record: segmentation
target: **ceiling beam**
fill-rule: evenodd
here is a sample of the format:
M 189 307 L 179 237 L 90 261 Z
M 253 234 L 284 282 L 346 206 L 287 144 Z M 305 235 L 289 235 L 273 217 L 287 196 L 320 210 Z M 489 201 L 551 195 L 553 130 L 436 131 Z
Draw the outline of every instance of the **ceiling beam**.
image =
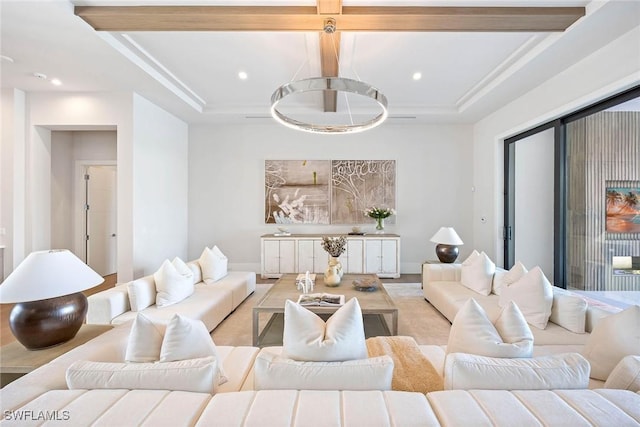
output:
M 336 26 L 341 31 L 388 31 L 401 32 L 432 31 L 485 32 L 510 31 L 533 32 L 563 31 L 585 14 L 585 7 L 434 7 L 386 6 L 375 7 L 361 6 L 341 7 L 341 12 L 318 13 L 318 8 L 311 6 L 75 6 L 75 14 L 99 31 L 321 31 L 326 18 L 330 16 L 336 20 Z M 319 5 L 324 4 L 325 0 L 319 0 Z M 329 4 L 335 1 L 326 0 Z
M 320 34 L 320 45 L 321 75 L 324 77 L 339 77 L 340 32 L 329 33 L 323 30 Z M 342 14 L 342 0 L 317 0 L 317 13 L 321 15 L 334 14 Z M 337 90 L 323 90 L 323 100 L 324 112 L 337 112 Z

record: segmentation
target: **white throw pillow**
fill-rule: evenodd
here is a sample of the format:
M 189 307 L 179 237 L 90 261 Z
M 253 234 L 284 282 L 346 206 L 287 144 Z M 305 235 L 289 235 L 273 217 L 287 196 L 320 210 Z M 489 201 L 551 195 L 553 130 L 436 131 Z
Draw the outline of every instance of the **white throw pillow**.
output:
M 565 290 L 555 287 L 553 289 L 553 301 L 551 313 L 549 320 L 554 323 L 574 333 L 585 333 L 587 306 L 588 305 L 585 299 L 577 295 L 572 294 Z
M 165 331 L 161 346 L 159 362 L 168 362 L 200 358 L 212 356 L 220 360 L 214 343 L 204 323 L 200 320 L 192 319 L 181 315 L 175 314 L 172 318 Z M 229 381 L 222 368 L 222 363 L 219 363 L 219 375 L 218 384 L 222 384 Z
M 630 355 L 623 358 L 612 371 L 608 377 L 604 385 L 604 388 L 622 389 L 638 392 L 640 391 L 640 355 Z
M 68 367 L 66 374 L 66 381 L 69 389 L 131 389 L 168 390 L 210 393 L 214 392 L 215 378 L 219 361 L 213 357 L 204 358 L 164 363 L 117 363 L 86 361 L 77 361 Z
M 627 355 L 640 355 L 640 306 L 633 305 L 622 311 L 603 318 L 597 323 L 587 340 L 583 353 L 591 365 L 591 377 L 597 379 L 605 381 L 618 363 Z
M 202 271 L 202 279 L 206 282 L 214 282 L 222 278 L 228 274 L 228 259 L 220 250 L 216 245 L 211 249 L 205 247 L 198 261 Z
M 444 390 L 458 389 L 465 390 L 481 389 L 490 390 L 544 390 L 567 389 L 587 389 L 589 382 L 589 364 L 586 359 L 577 353 L 569 353 L 531 358 L 520 358 L 512 359 L 496 358 L 460 353 L 446 355 L 444 371 Z
M 514 301 L 521 311 L 529 324 L 540 329 L 545 329 L 550 316 L 553 302 L 553 290 L 551 285 L 540 268 L 536 266 L 514 283 L 506 287 L 502 288 L 499 298 L 499 306 L 503 307 L 509 303 L 509 301 Z
M 461 283 L 466 287 L 482 295 L 488 296 L 491 293 L 493 277 L 495 270 L 495 265 L 484 252 L 479 254 L 475 250 L 470 257 L 462 263 L 461 270 Z
M 165 260 L 158 271 L 153 275 L 156 285 L 157 292 L 156 299 L 156 305 L 159 307 L 167 306 L 181 301 L 190 296 L 194 291 L 193 274 L 189 268 L 180 260 L 177 258 L 172 262 Z
M 132 281 L 127 284 L 127 289 L 130 305 L 132 311 L 140 311 L 156 303 L 156 290 L 155 281 L 152 276 L 147 276 Z
M 512 266 L 510 270 L 506 271 L 501 269 L 500 270 L 496 269 L 493 280 L 492 285 L 492 294 L 500 295 L 503 287 L 508 286 L 514 283 L 526 274 L 528 271 L 524 265 L 519 261 Z
M 159 360 L 164 333 L 165 327 L 166 326 L 154 323 L 142 313 L 138 313 L 133 323 L 129 336 L 125 357 L 125 361 L 130 362 L 153 362 Z
M 268 352 L 263 351 L 256 358 L 254 366 L 254 386 L 256 390 L 276 390 L 280 389 L 299 390 L 390 390 L 392 380 L 394 364 L 392 358 L 387 355 L 378 357 L 338 362 L 306 362 L 283 358 Z
M 491 322 L 483 308 L 473 299 L 469 299 L 458 312 L 452 323 L 447 346 L 447 353 L 466 353 L 485 356 L 509 358 L 520 357 L 531 357 L 533 350 L 533 336 L 522 313 L 514 303 L 510 303 L 503 309 L 495 323 Z
M 352 298 L 341 307 L 325 322 L 314 313 L 294 302 L 287 300 L 285 304 L 283 340 L 283 357 L 303 361 L 341 361 L 368 358 L 365 338 L 362 313 L 357 298 Z

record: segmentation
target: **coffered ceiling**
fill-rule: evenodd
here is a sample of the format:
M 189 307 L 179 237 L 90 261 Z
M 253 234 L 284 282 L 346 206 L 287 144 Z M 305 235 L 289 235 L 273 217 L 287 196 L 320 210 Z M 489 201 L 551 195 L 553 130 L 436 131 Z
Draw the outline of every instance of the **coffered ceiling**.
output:
M 269 99 L 276 88 L 292 79 L 334 75 L 364 80 L 387 95 L 391 120 L 411 122 L 473 122 L 513 100 L 640 23 L 640 1 L 482 1 L 396 1 L 366 0 L 204 1 L 188 2 L 188 8 L 134 8 L 130 6 L 186 6 L 184 1 L 20 1 L 0 0 L 2 88 L 14 87 L 29 91 L 135 91 L 190 123 L 223 122 L 258 123 L 269 119 Z M 298 114 L 318 117 L 324 115 L 367 114 L 374 107 L 361 97 L 343 99 L 340 93 L 333 101 L 319 94 L 295 100 L 289 107 Z M 335 18 L 337 33 L 331 34 L 321 31 L 327 17 Z M 62 86 L 50 85 L 53 77 L 60 79 Z M 44 73 L 48 79 L 33 77 L 33 73 Z M 526 7 L 514 15 L 512 6 Z M 317 13 L 325 6 L 332 13 Z M 95 6 L 129 6 L 105 9 Z M 563 9 L 538 9 L 561 5 Z

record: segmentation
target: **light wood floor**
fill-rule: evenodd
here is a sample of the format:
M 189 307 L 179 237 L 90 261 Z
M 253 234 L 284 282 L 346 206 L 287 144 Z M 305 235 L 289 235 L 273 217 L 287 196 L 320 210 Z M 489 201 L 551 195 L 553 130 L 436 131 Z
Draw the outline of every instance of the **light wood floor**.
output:
M 0 304 L 0 345 L 4 345 L 11 342 L 15 341 L 15 338 L 11 332 L 8 321 L 10 312 L 14 305 L 15 304 Z M 115 273 L 111 275 L 105 276 L 105 281 L 99 285 L 83 292 L 87 296 L 88 296 L 114 286 L 118 277 Z

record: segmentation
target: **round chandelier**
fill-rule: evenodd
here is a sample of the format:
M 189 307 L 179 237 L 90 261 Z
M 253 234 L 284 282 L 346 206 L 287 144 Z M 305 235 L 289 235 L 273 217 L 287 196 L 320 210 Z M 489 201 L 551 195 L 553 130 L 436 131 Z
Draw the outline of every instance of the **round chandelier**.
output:
M 352 133 L 364 131 L 378 126 L 388 117 L 387 97 L 376 88 L 362 81 L 338 77 L 316 77 L 290 82 L 281 86 L 271 95 L 271 115 L 282 124 L 293 129 L 315 133 Z M 307 92 L 332 90 L 360 95 L 374 100 L 382 110 L 379 114 L 370 120 L 349 124 L 317 124 L 300 121 L 286 115 L 279 111 L 277 107 L 281 100 L 288 96 Z
M 363 81 L 336 76 L 337 77 L 327 76 L 309 78 L 290 82 L 278 87 L 271 96 L 271 106 L 270 111 L 273 118 L 280 123 L 292 129 L 314 133 L 333 134 L 362 132 L 373 128 L 384 122 L 388 115 L 387 104 L 387 98 L 378 89 Z M 278 109 L 280 102 L 287 97 L 310 92 L 323 92 L 326 91 L 344 92 L 345 96 L 349 93 L 372 99 L 382 111 L 372 119 L 354 123 L 348 101 L 347 106 L 351 124 L 316 124 L 295 119 L 285 114 Z M 331 18 L 325 21 L 323 31 L 332 36 L 336 30 L 335 20 Z M 338 59 L 334 41 L 333 45 L 336 56 L 336 63 Z

